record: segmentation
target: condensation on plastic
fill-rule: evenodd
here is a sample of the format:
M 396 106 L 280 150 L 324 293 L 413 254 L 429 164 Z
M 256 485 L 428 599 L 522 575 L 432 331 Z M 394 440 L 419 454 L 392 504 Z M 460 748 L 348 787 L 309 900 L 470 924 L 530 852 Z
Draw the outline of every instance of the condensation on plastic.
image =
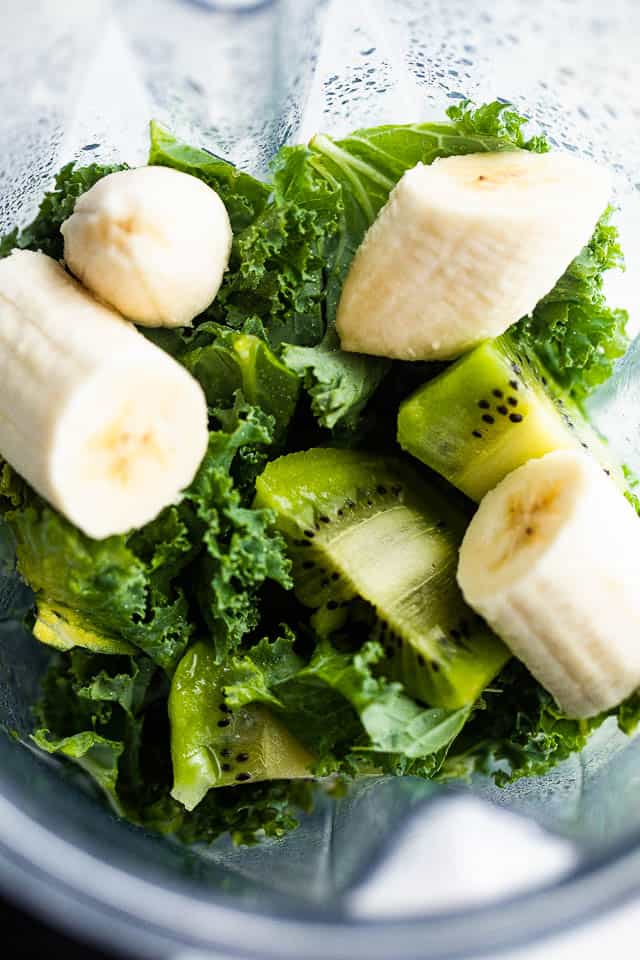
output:
M 340 135 L 362 125 L 441 118 L 445 107 L 463 98 L 512 100 L 559 148 L 583 152 L 613 168 L 629 270 L 609 286 L 612 299 L 629 308 L 637 328 L 640 251 L 640 61 L 636 51 L 640 12 L 635 0 L 502 0 L 206 0 L 23 0 L 0 9 L 0 234 L 30 217 L 54 172 L 67 160 L 144 162 L 149 117 L 155 117 L 179 135 L 260 174 L 282 143 L 304 141 L 318 130 Z M 349 940 L 351 956 L 383 957 L 391 931 L 350 922 L 337 942 L 322 924 L 345 922 L 338 910 L 346 890 L 365 891 L 374 865 L 377 878 L 416 810 L 428 819 L 433 786 L 417 780 L 365 782 L 339 803 L 321 802 L 296 834 L 251 850 L 235 849 L 224 839 L 206 851 L 186 851 L 166 840 L 147 836 L 109 817 L 72 772 L 8 739 L 0 739 L 0 862 L 24 859 L 24 896 L 43 886 L 40 871 L 56 894 L 37 902 L 45 910 L 66 898 L 65 918 L 154 956 L 166 955 L 168 944 L 192 944 L 198 922 L 198 943 L 235 953 L 243 951 L 267 912 L 280 923 L 282 957 L 304 942 L 297 955 L 332 960 Z M 484 780 L 474 784 L 477 797 L 531 817 L 563 839 L 579 862 L 565 895 L 609 851 L 640 831 L 637 785 L 640 774 L 640 745 L 625 739 L 609 721 L 587 749 L 540 780 L 523 780 L 501 791 Z M 31 720 L 29 709 L 44 660 L 38 645 L 6 618 L 0 624 L 0 720 L 27 745 Z M 640 344 L 634 346 L 594 405 L 595 416 L 624 460 L 640 471 Z M 395 957 L 449 956 L 472 918 L 462 916 L 454 929 L 440 935 L 433 923 L 406 929 L 393 950 Z M 531 917 L 513 903 L 499 905 L 503 943 L 551 923 L 552 906 L 535 916 L 540 893 L 530 893 Z M 0 581 L 0 607 L 6 611 L 25 601 L 5 573 Z M 301 904 L 319 923 L 311 928 L 290 925 Z M 176 913 L 163 906 L 178 894 L 191 897 L 192 907 Z M 277 949 L 255 935 L 251 948 L 256 957 Z M 425 864 L 425 871 L 445 870 L 447 863 Z M 579 914 L 576 903 L 564 913 Z M 619 888 L 631 889 L 631 876 Z M 118 885 L 108 879 L 118 870 Z
M 281 144 L 295 135 L 315 63 L 325 0 L 284 0 L 251 4 L 239 2 L 214 3 L 165 0 L 67 0 L 61 5 L 43 0 L 27 0 L 0 14 L 0 105 L 0 235 L 16 223 L 27 220 L 53 174 L 65 161 L 108 162 L 126 158 L 129 163 L 143 163 L 148 143 L 147 129 L 150 117 L 168 125 L 176 135 L 209 148 L 254 173 L 265 173 L 269 159 Z

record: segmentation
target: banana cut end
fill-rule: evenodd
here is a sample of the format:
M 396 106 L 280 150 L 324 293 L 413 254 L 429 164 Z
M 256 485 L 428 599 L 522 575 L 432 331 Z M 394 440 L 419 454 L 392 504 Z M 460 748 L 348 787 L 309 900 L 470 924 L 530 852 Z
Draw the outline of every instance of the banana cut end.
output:
M 191 483 L 206 452 L 208 441 L 208 417 L 205 396 L 198 382 L 173 360 L 154 347 L 151 354 L 145 353 L 145 364 L 103 369 L 76 393 L 56 425 L 57 439 L 53 445 L 55 453 L 51 466 L 52 500 L 61 511 L 86 534 L 95 540 L 137 529 L 155 518 L 163 508 L 178 501 L 183 490 Z
M 640 522 L 633 508 L 598 463 L 582 451 L 560 450 L 529 462 L 515 470 L 484 497 L 467 530 L 459 554 L 458 581 L 466 600 L 488 623 L 569 716 L 590 717 L 613 708 L 640 686 L 640 598 L 637 586 L 640 579 Z
M 460 549 L 458 580 L 468 602 L 478 604 L 486 594 L 494 594 L 524 575 L 545 551 L 552 548 L 563 526 L 571 524 L 573 511 L 596 466 L 588 456 L 568 450 L 560 450 L 530 461 L 512 472 L 484 497 L 467 531 Z

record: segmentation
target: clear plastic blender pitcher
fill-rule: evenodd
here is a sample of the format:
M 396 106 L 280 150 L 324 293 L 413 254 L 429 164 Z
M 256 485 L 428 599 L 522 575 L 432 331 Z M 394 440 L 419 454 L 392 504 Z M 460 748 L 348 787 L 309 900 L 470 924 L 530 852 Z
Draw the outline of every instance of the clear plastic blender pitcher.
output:
M 31 709 L 46 656 L 21 626 L 5 618 L 0 624 L 0 720 L 15 736 L 0 736 L 0 881 L 5 893 L 82 936 L 140 956 L 159 958 L 236 958 L 318 960 L 421 960 L 467 956 L 521 943 L 585 920 L 640 891 L 640 746 L 605 723 L 586 750 L 541 779 L 525 780 L 501 790 L 481 779 L 470 788 L 444 789 L 414 778 L 366 780 L 337 802 L 322 798 L 294 834 L 253 848 L 234 848 L 224 837 L 208 849 L 190 849 L 119 822 L 84 788 L 71 770 L 27 748 Z M 640 61 L 637 56 L 640 8 L 633 0 L 494 0 L 280 0 L 208 2 L 204 0 L 7 0 L 0 11 L 0 233 L 29 219 L 54 172 L 68 160 L 144 162 L 148 119 L 157 118 L 178 136 L 228 158 L 251 172 L 265 173 L 270 158 L 284 142 L 299 142 L 319 130 L 339 135 L 363 125 L 439 118 L 456 99 L 511 100 L 560 147 L 585 153 L 613 167 L 628 271 L 612 284 L 609 295 L 640 325 L 637 297 L 640 272 Z M 622 460 L 640 470 L 640 347 L 633 345 L 610 383 L 594 400 L 593 414 Z M 7 571 L 0 582 L 0 610 L 19 606 L 19 586 Z

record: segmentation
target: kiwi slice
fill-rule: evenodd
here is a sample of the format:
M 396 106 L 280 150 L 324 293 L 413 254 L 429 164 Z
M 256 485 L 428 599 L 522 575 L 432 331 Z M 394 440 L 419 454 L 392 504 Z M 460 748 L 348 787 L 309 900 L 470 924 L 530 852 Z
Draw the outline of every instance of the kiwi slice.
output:
M 79 647 L 95 653 L 116 655 L 123 654 L 130 655 L 141 652 L 123 639 L 107 635 L 88 626 L 83 618 L 74 611 L 62 605 L 53 605 L 43 601 L 37 601 L 37 617 L 33 628 L 33 634 L 41 643 L 59 650 L 66 651 Z
M 398 440 L 402 448 L 436 471 L 477 502 L 506 475 L 525 462 L 557 449 L 581 446 L 590 451 L 622 487 L 621 472 L 611 462 L 605 445 L 569 398 L 564 396 L 541 366 L 517 352 L 506 337 L 483 343 L 413 393 L 401 406 L 398 418 Z
M 216 663 L 213 650 L 205 642 L 198 642 L 188 650 L 178 665 L 172 681 L 169 699 L 169 714 L 171 729 L 171 751 L 174 779 L 172 796 L 190 810 L 194 809 L 212 787 L 239 785 L 260 780 L 291 779 L 310 776 L 311 756 L 268 709 L 259 704 L 251 704 L 233 711 L 227 704 L 224 697 L 225 669 Z
M 473 615 L 464 602 L 456 582 L 458 549 L 468 518 L 404 464 L 396 459 L 347 450 L 319 448 L 282 457 L 270 463 L 257 481 L 255 505 L 275 510 L 277 526 L 287 540 L 293 562 L 294 585 L 299 600 L 316 611 L 312 620 L 317 631 L 324 634 L 343 625 L 359 601 L 365 601 L 375 613 L 374 635 L 382 641 L 387 655 L 384 671 L 401 680 L 409 693 L 431 705 L 455 708 L 473 702 L 508 659 L 508 651 L 481 620 Z

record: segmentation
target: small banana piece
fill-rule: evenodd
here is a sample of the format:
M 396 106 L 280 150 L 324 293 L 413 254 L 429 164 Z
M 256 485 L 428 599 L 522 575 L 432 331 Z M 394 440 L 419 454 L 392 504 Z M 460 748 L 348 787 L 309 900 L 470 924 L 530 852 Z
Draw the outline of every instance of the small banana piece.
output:
M 532 460 L 512 472 L 484 497 L 467 530 L 460 549 L 458 581 L 467 602 L 485 619 L 569 716 L 588 717 L 617 705 L 640 685 L 640 519 L 599 465 L 584 452 L 563 450 Z
M 163 166 L 148 166 L 114 173 L 101 179 L 77 200 L 73 213 L 62 225 L 65 261 L 74 275 L 102 301 L 112 306 L 127 318 L 141 325 L 171 327 L 189 325 L 215 298 L 227 267 L 231 248 L 232 232 L 226 208 L 216 192 L 196 177 Z
M 89 536 L 97 539 L 131 530 L 151 520 L 191 482 L 208 444 L 207 410 L 203 390 L 189 373 L 111 309 L 98 303 L 52 259 L 40 253 L 17 251 L 0 261 L 0 454 L 47 500 Z
M 342 349 L 406 360 L 454 358 L 484 339 L 496 337 L 531 310 L 552 287 L 589 239 L 610 195 L 610 175 L 592 162 L 563 152 L 541 154 L 519 151 L 472 154 L 441 159 L 428 166 L 420 164 L 405 173 L 364 238 L 349 271 L 338 306 L 337 323 Z

